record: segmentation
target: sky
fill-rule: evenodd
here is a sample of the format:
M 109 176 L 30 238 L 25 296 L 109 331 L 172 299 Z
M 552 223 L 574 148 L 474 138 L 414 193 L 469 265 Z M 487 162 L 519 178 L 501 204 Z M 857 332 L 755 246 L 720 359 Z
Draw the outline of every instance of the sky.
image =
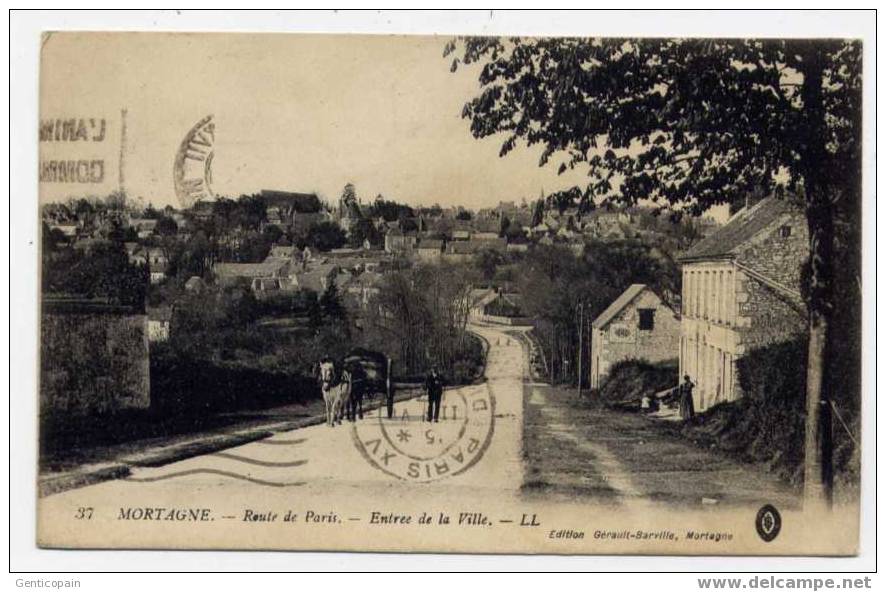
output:
M 106 194 L 118 187 L 121 109 L 126 109 L 125 186 L 128 194 L 158 206 L 178 205 L 173 184 L 173 160 L 184 135 L 200 119 L 212 113 L 216 124 L 212 182 L 215 195 L 235 196 L 265 189 L 313 192 L 334 203 L 347 182 L 353 183 L 362 202 L 379 195 L 414 205 L 462 205 L 472 208 L 490 207 L 503 200 L 536 199 L 543 189 L 546 193 L 583 181 L 580 172 L 558 177 L 555 163 L 538 168 L 539 149 L 519 148 L 502 159 L 498 155 L 503 137 L 475 140 L 461 114 L 463 104 L 478 92 L 477 67 L 450 72 L 450 60 L 441 57 L 447 36 L 342 36 L 261 34 L 56 33 L 44 38 L 41 59 L 41 122 L 58 118 L 106 119 L 106 135 L 102 141 L 40 142 L 41 160 L 98 159 L 105 161 L 104 183 L 76 184 L 41 181 L 41 201 L 56 201 L 73 196 Z

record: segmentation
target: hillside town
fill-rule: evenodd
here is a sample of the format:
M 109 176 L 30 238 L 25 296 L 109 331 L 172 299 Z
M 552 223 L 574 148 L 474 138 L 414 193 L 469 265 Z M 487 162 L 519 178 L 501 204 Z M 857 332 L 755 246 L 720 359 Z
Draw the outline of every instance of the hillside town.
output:
M 45 376 L 42 392 L 46 417 L 51 409 L 97 416 L 143 408 L 213 406 L 199 387 L 176 387 L 176 402 L 165 389 L 181 377 L 183 358 L 208 366 L 310 375 L 312 364 L 325 352 L 358 346 L 381 349 L 394 360 L 394 371 L 405 379 L 425 373 L 434 359 L 446 361 L 443 369 L 452 384 L 470 380 L 482 362 L 479 348 L 442 356 L 414 339 L 429 340 L 420 320 L 396 318 L 406 314 L 431 315 L 395 307 L 396 287 L 403 278 L 422 291 L 435 274 L 452 278 L 447 304 L 466 313 L 446 334 L 472 323 L 531 327 L 534 372 L 549 382 L 587 388 L 590 396 L 673 422 L 743 398 L 738 362 L 748 354 L 802 335 L 804 323 L 800 273 L 809 249 L 802 211 L 788 199 L 754 197 L 722 224 L 711 218 L 672 220 L 647 207 L 584 209 L 543 196 L 474 211 L 460 207 L 414 207 L 382 198 L 363 203 L 350 183 L 333 204 L 315 194 L 270 190 L 232 200 L 202 201 L 187 209 L 132 206 L 123 195 L 44 206 L 44 361 L 64 355 Z M 102 391 L 86 380 L 72 389 L 73 360 L 71 343 L 100 336 L 109 342 L 114 369 L 101 377 Z M 539 282 L 559 282 L 573 293 L 563 302 L 537 292 Z M 595 270 L 587 264 L 629 256 L 636 268 Z M 639 388 L 624 383 L 624 376 L 651 365 Z M 684 380 L 692 384 L 688 414 L 678 396 Z M 263 393 L 269 405 L 287 403 L 286 395 Z M 228 405 L 252 405 L 245 400 Z
M 582 117 L 524 106 L 526 80 L 517 77 L 505 99 L 494 86 L 463 105 L 473 139 L 508 133 L 498 157 L 504 161 L 522 133 L 531 147 L 547 132 L 540 163 L 563 151 L 558 176 L 581 165 L 588 170 L 584 188 L 563 181 L 553 191 L 519 180 L 507 199 L 455 184 L 446 200 L 377 183 L 368 192 L 336 170 L 336 193 L 294 183 L 228 195 L 211 193 L 214 116 L 205 116 L 186 134 L 175 160 L 171 195 L 146 201 L 120 181 L 118 189 L 102 196 L 74 195 L 41 203 L 41 486 L 47 495 L 78 486 L 84 466 L 111 464 L 129 473 L 140 453 L 156 466 L 181 460 L 180 448 L 211 454 L 269 434 L 323 424 L 330 430 L 309 432 L 329 446 L 343 445 L 331 429 L 349 421 L 355 442 L 368 414 L 404 424 L 397 436 L 407 443 L 417 422 L 452 423 L 453 404 L 476 392 L 494 393 L 511 478 L 521 496 L 570 500 L 649 499 L 675 504 L 757 504 L 763 495 L 795 508 L 802 495 L 853 500 L 858 491 L 860 404 L 860 211 L 855 200 L 822 199 L 800 178 L 816 167 L 789 175 L 748 147 L 747 169 L 735 174 L 724 164 L 737 150 L 731 129 L 715 134 L 630 127 L 616 116 L 622 101 Z M 461 51 L 463 61 L 497 53 L 496 44 L 522 41 L 453 40 L 443 54 Z M 534 127 L 512 129 L 510 117 L 522 108 Z M 551 72 L 549 96 L 560 96 L 559 74 Z M 591 145 L 606 133 L 616 145 L 610 150 Z M 837 195 L 854 188 L 849 178 L 828 190 Z M 579 132 L 577 121 L 600 126 L 600 133 Z M 196 178 L 186 179 L 185 164 L 197 166 Z M 719 124 L 735 116 L 730 102 Z

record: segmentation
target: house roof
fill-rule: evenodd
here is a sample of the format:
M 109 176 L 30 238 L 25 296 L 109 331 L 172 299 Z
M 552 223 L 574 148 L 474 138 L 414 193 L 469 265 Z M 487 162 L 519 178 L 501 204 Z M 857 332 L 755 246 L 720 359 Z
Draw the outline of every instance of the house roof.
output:
M 480 250 L 484 245 L 480 243 L 471 241 L 457 241 L 448 243 L 446 249 L 448 254 L 473 254 Z
M 172 316 L 172 310 L 171 306 L 165 305 L 154 307 L 146 307 L 146 314 L 150 320 L 161 321 L 169 321 Z
M 279 278 L 254 278 L 252 282 L 252 289 L 260 291 L 274 291 L 282 289 L 282 284 Z
M 418 246 L 418 249 L 425 249 L 442 250 L 444 242 L 442 240 L 432 239 L 423 239 Z
M 787 200 L 770 197 L 762 200 L 750 208 L 746 208 L 735 215 L 720 229 L 701 240 L 678 257 L 680 261 L 729 257 L 735 255 L 738 248 L 763 230 L 774 220 L 784 214 L 798 211 L 797 207 Z
M 300 213 L 312 213 L 317 212 L 321 209 L 321 204 L 318 197 L 315 193 L 303 193 L 272 190 L 261 190 L 260 197 L 267 207 L 275 206 L 278 207 L 291 208 Z
M 239 277 L 247 277 L 251 278 L 260 277 L 270 277 L 288 263 L 285 260 L 275 259 L 272 261 L 267 261 L 260 263 L 218 263 L 214 266 L 213 270 L 218 277 L 224 277 L 228 278 Z
M 471 290 L 469 296 L 472 307 L 476 307 L 481 302 L 489 298 L 494 299 L 498 292 L 491 288 L 476 288 Z
M 292 257 L 296 251 L 296 248 L 293 246 L 276 245 L 271 247 L 270 254 L 271 256 L 279 258 L 285 258 Z
M 628 288 L 605 309 L 592 323 L 593 328 L 603 328 L 640 294 L 646 289 L 646 284 L 633 284 Z

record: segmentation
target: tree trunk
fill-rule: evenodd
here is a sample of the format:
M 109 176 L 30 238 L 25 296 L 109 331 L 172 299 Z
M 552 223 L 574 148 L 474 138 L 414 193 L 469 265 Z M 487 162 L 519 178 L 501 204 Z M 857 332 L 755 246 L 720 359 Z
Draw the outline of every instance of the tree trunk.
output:
M 808 305 L 809 313 L 809 336 L 807 366 L 804 487 L 804 507 L 807 511 L 831 507 L 833 496 L 833 483 L 830 398 L 825 389 L 827 384 L 828 334 L 833 307 L 834 228 L 834 209 L 830 187 L 827 182 L 828 161 L 825 143 L 828 138 L 822 94 L 824 57 L 820 45 L 804 44 L 802 53 L 804 81 L 802 91 L 805 119 L 802 126 L 801 163 L 803 174 L 810 248 Z
M 804 490 L 804 506 L 810 510 L 830 507 L 833 500 L 832 436 L 830 398 L 824 390 L 825 378 L 827 333 L 829 324 L 826 316 L 815 312 L 810 312 L 807 371 L 805 455 Z

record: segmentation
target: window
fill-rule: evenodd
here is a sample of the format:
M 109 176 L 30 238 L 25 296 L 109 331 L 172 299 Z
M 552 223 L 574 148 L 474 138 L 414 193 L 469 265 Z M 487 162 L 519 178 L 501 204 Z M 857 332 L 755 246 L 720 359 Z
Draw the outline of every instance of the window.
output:
M 654 326 L 654 309 L 639 309 L 639 330 L 653 330 Z
M 791 236 L 791 226 L 787 225 L 784 225 L 780 227 L 779 232 L 781 238 L 787 238 Z

